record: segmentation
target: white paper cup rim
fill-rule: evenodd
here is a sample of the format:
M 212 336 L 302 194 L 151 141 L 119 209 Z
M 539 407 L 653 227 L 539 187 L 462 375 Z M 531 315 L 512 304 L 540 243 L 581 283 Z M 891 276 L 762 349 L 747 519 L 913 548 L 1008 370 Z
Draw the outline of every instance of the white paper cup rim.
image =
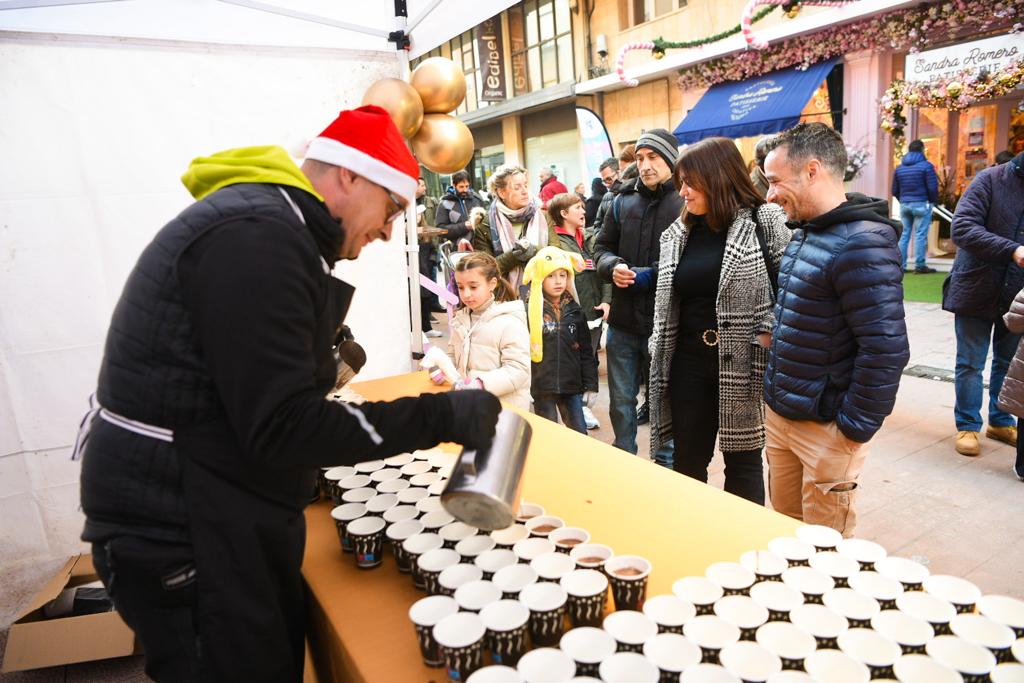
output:
M 438 529 L 438 533 L 441 528 L 453 522 L 454 518 L 451 514 L 444 510 L 437 510 L 424 514 L 420 519 L 426 527 Z
M 395 493 L 398 497 L 399 503 L 404 504 L 411 504 L 415 506 L 419 501 L 429 496 L 429 492 L 425 489 L 417 487 L 411 487 Z
M 517 519 L 525 519 L 524 512 L 529 518 L 546 515 L 546 511 L 544 507 L 535 503 L 525 501 L 521 501 L 516 514 Z
M 764 581 L 754 584 L 750 590 L 750 597 L 765 608 L 775 611 L 787 612 L 804 603 L 804 595 L 795 589 L 779 581 Z
M 435 595 L 422 598 L 415 602 L 409 609 L 409 618 L 415 624 L 426 627 L 432 627 L 445 617 L 458 612 L 458 606 L 454 599 L 448 596 Z
M 925 655 L 920 654 L 902 655 L 893 666 L 894 672 L 899 680 L 905 683 L 962 683 L 962 676 L 953 669 Z
M 367 510 L 379 514 L 397 505 L 398 504 L 397 495 L 393 493 L 379 493 L 366 502 Z
M 557 544 L 563 540 L 580 540 L 580 544 L 590 542 L 591 535 L 587 530 L 581 527 L 564 526 L 550 531 L 548 538 Z
M 583 626 L 571 629 L 564 634 L 560 640 L 559 647 L 572 657 L 575 661 L 588 664 L 596 664 L 615 653 L 617 649 L 617 644 L 613 636 L 602 629 L 594 627 Z
M 401 478 L 401 473 L 398 468 L 384 467 L 373 472 L 369 475 L 372 481 L 382 483 L 388 481 L 392 481 Z
M 723 596 L 723 588 L 704 576 L 688 576 L 675 581 L 672 586 L 673 593 L 679 598 L 697 605 L 704 605 L 711 604 Z
M 702 654 L 700 648 L 686 637 L 676 633 L 660 633 L 647 640 L 643 646 L 643 654 L 661 670 L 673 673 L 681 672 L 701 661 Z
M 528 584 L 521 589 L 518 599 L 532 611 L 543 612 L 558 609 L 566 603 L 568 595 L 559 584 L 550 582 L 538 582 Z
M 412 536 L 421 533 L 423 529 L 422 523 L 415 519 L 411 519 L 393 523 L 387 527 L 386 536 L 393 541 L 403 541 Z
M 990 649 L 1005 649 L 1011 647 L 1017 638 L 1012 629 L 983 615 L 977 614 L 957 614 L 950 622 L 950 627 L 954 635 L 968 641 Z
M 947 601 L 925 592 L 917 591 L 907 591 L 896 597 L 896 605 L 900 610 L 923 619 L 932 624 L 950 622 L 956 613 L 955 607 Z
M 455 648 L 461 648 L 466 647 L 482 639 L 485 633 L 485 628 L 478 614 L 467 612 L 459 612 L 444 618 L 435 625 L 433 631 L 434 638 L 442 647 Z
M 778 656 L 756 642 L 744 641 L 740 641 L 724 646 L 719 655 L 720 662 L 726 670 L 743 680 L 763 681 L 782 670 L 782 663 Z
M 438 496 L 432 496 L 428 495 L 416 502 L 417 509 L 424 513 L 427 513 L 444 510 L 440 499 Z
M 462 539 L 457 542 L 455 548 L 461 555 L 468 557 L 475 557 L 482 553 L 494 548 L 496 544 L 493 539 L 488 536 L 480 535 L 474 535 Z
M 500 632 L 513 630 L 526 624 L 530 615 L 529 609 L 518 600 L 500 599 L 484 606 L 480 612 L 480 616 L 486 628 L 492 631 Z
M 325 479 L 337 482 L 356 473 L 355 467 L 345 466 L 339 466 L 337 467 L 328 468 L 323 475 Z
M 588 542 L 577 545 L 570 550 L 569 555 L 578 563 L 585 557 L 601 557 L 602 563 L 614 556 L 614 551 L 611 547 L 604 544 Z
M 555 527 L 552 531 L 565 526 L 565 521 L 560 517 L 552 515 L 541 515 L 530 518 L 525 524 L 526 528 L 532 533 L 541 533 L 536 531 L 536 527 L 547 525 Z M 552 532 L 545 532 L 546 534 Z
M 399 467 L 413 461 L 413 457 L 411 453 L 400 453 L 384 459 L 384 463 L 388 466 L 395 467 Z
M 1024 679 L 1024 664 L 1016 663 L 1003 663 L 997 665 L 990 675 L 991 683 L 1021 683 Z
M 821 638 L 835 638 L 848 629 L 848 622 L 846 618 L 823 605 L 815 604 L 803 604 L 791 610 L 790 619 L 793 624 L 816 637 Z
M 948 575 L 931 575 L 923 581 L 924 590 L 928 593 L 957 605 L 966 605 L 975 604 L 982 596 L 976 585 L 962 578 Z
M 1024 628 L 1024 601 L 1012 597 L 1001 595 L 984 595 L 977 602 L 977 607 L 980 613 L 1000 623 L 1016 628 Z
M 419 513 L 413 505 L 396 505 L 384 511 L 383 518 L 390 523 L 397 523 L 397 522 L 414 520 Z
M 696 615 L 695 605 L 674 595 L 662 594 L 647 599 L 642 608 L 642 612 L 661 626 L 680 627 Z
M 512 550 L 517 557 L 527 562 L 540 555 L 555 551 L 555 546 L 549 539 L 542 537 L 529 537 L 517 541 L 513 546 Z
M 708 578 L 717 583 L 727 590 L 742 590 L 750 587 L 757 580 L 753 571 L 736 562 L 717 562 L 708 566 L 705 573 Z
M 474 565 L 463 563 L 459 563 L 445 568 L 440 572 L 438 579 L 438 583 L 442 586 L 453 591 L 462 585 L 482 578 L 482 571 Z
M 717 664 L 704 663 L 700 663 L 689 668 L 681 675 L 680 679 L 681 683 L 735 683 L 738 679 L 723 667 Z
M 489 535 L 498 543 L 505 545 L 511 545 L 520 540 L 529 537 L 529 531 L 524 524 L 518 523 L 514 523 L 504 529 L 491 531 Z
M 521 590 L 526 586 L 537 582 L 539 578 L 535 570 L 528 565 L 524 564 L 511 564 L 498 569 L 494 574 L 492 581 L 501 588 L 504 592 L 517 592 Z
M 517 665 L 517 670 L 526 680 L 535 681 L 569 681 L 576 672 L 576 665 L 569 655 L 556 648 L 543 647 L 526 652 L 520 659 Z
M 891 666 L 900 657 L 902 652 L 899 645 L 882 634 L 868 628 L 851 628 L 839 635 L 837 640 L 841 650 L 855 659 L 873 667 L 884 667 Z
M 353 465 L 355 470 L 360 473 L 371 473 L 385 467 L 383 460 L 377 459 L 373 460 L 365 461 Z
M 636 555 L 615 555 L 605 561 L 604 566 L 605 572 L 610 575 L 614 575 L 615 579 L 623 581 L 638 581 L 647 577 L 651 572 L 653 567 L 650 561 L 643 557 Z M 642 572 L 634 576 L 622 576 L 618 574 L 619 569 L 632 568 Z
M 817 650 L 804 659 L 805 669 L 814 679 L 822 681 L 846 681 L 853 682 L 859 680 L 866 683 L 870 680 L 870 672 L 867 666 L 844 653 L 836 650 Z
M 400 469 L 402 475 L 409 476 L 429 472 L 432 468 L 429 462 L 421 460 L 414 460 L 414 461 L 402 466 Z
M 378 493 L 392 493 L 397 495 L 401 491 L 411 487 L 410 483 L 406 480 L 400 478 L 391 480 L 380 482 L 375 487 Z
M 927 654 L 934 659 L 958 671 L 962 674 L 983 675 L 989 674 L 996 665 L 995 657 L 988 649 L 954 636 L 944 635 L 938 636 L 927 643 L 925 647 Z
M 923 646 L 935 635 L 932 626 L 925 620 L 900 610 L 883 610 L 870 619 L 872 628 L 886 637 L 902 645 L 917 647 Z
M 475 671 L 466 679 L 466 683 L 522 683 L 523 679 L 519 673 L 512 667 L 501 665 L 489 665 Z
M 871 597 L 849 588 L 834 588 L 823 595 L 823 602 L 827 607 L 849 619 L 860 620 L 869 620 L 881 611 L 878 601 Z
M 874 571 L 862 571 L 848 578 L 849 587 L 857 592 L 882 601 L 892 601 L 905 591 L 902 585 L 899 581 L 884 576 Z
M 607 683 L 655 683 L 659 680 L 660 674 L 658 668 L 643 655 L 635 652 L 617 652 L 600 663 L 599 668 L 601 680 Z
M 811 567 L 828 575 L 834 578 L 848 578 L 856 574 L 860 571 L 860 565 L 855 559 L 830 551 L 816 553 L 809 561 Z
M 816 650 L 816 642 L 813 636 L 789 622 L 778 622 L 774 621 L 765 624 L 758 628 L 754 639 L 761 645 L 781 658 L 793 660 L 802 660 Z
M 778 576 L 788 568 L 788 561 L 784 558 L 769 550 L 752 550 L 744 553 L 740 559 L 740 564 L 757 575 L 772 576 Z
M 785 536 L 772 539 L 768 544 L 768 549 L 778 555 L 790 561 L 804 561 L 808 560 L 815 554 L 816 550 L 813 545 L 794 536 Z
M 715 615 L 698 615 L 683 626 L 684 634 L 699 646 L 718 649 L 729 643 L 739 640 L 740 630 L 737 626 Z
M 331 511 L 331 515 L 334 520 L 345 522 L 350 522 L 365 515 L 367 511 L 365 504 L 361 503 L 347 503 L 334 507 Z
M 364 503 L 375 496 L 379 493 L 376 489 L 367 487 L 358 488 L 345 490 L 343 491 L 341 498 L 344 502 Z
M 576 564 L 574 560 L 565 553 L 555 552 L 542 554 L 530 560 L 530 566 L 537 572 L 540 577 L 547 579 L 560 579 L 567 574 L 575 569 Z
M 930 574 L 928 568 L 921 564 L 910 559 L 894 556 L 887 556 L 875 562 L 874 568 L 876 572 L 885 577 L 907 584 L 922 584 Z
M 346 490 L 369 487 L 367 486 L 372 482 L 368 475 L 361 474 L 354 474 L 339 481 L 338 485 L 341 489 Z
M 839 554 L 851 557 L 859 562 L 868 563 L 873 563 L 887 556 L 887 552 L 884 547 L 877 543 L 865 539 L 853 538 L 843 539 L 836 547 Z
M 843 539 L 842 534 L 832 528 L 821 525 L 806 524 L 799 527 L 796 532 L 796 537 L 816 547 L 832 548 L 837 546 Z
M 461 558 L 458 553 L 451 549 L 442 547 L 429 550 L 420 555 L 417 560 L 417 564 L 420 570 L 430 572 L 439 572 L 445 568 L 459 564 Z
M 804 594 L 817 595 L 822 595 L 835 586 L 834 579 L 827 574 L 807 566 L 798 566 L 787 569 L 782 575 L 782 582 Z
M 374 516 L 365 516 L 349 522 L 347 529 L 347 533 L 351 536 L 369 536 L 383 531 L 387 524 L 383 518 Z
M 423 472 L 409 477 L 409 481 L 412 486 L 423 487 L 429 487 L 441 483 L 446 483 L 446 480 L 443 479 L 440 474 L 433 472 Z
M 490 573 L 495 573 L 503 568 L 517 563 L 517 557 L 511 550 L 495 548 L 484 552 L 476 556 L 474 563 L 484 571 Z
M 453 521 L 441 527 L 438 533 L 445 541 L 459 541 L 477 535 L 477 529 L 467 524 L 457 521 Z
M 748 596 L 726 596 L 717 601 L 714 606 L 714 613 L 718 616 L 743 629 L 756 628 L 767 622 L 769 617 L 768 610 L 749 597 Z
M 403 549 L 412 554 L 421 554 L 432 549 L 439 548 L 443 545 L 443 541 L 436 533 L 424 532 L 406 538 L 403 542 Z
M 482 579 L 465 583 L 456 589 L 454 596 L 459 606 L 465 609 L 478 610 L 491 603 L 502 599 L 502 590 L 490 581 Z

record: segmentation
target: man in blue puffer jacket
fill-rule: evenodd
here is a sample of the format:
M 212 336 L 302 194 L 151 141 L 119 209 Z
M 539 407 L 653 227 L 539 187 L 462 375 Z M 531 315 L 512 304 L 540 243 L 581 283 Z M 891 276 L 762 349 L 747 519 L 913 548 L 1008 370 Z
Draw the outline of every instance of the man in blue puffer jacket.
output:
M 899 242 L 903 270 L 907 272 L 908 249 L 911 236 L 914 237 L 915 267 L 913 273 L 921 274 L 937 272 L 926 265 L 926 250 L 928 231 L 930 227 L 933 207 L 938 201 L 938 181 L 934 166 L 924 156 L 924 143 L 920 140 L 913 140 L 909 146 L 909 153 L 903 156 L 901 164 L 894 171 L 892 182 L 892 195 L 900 201 L 900 215 L 903 225 L 903 233 Z
M 903 303 L 902 275 L 897 244 L 901 225 L 887 218 L 887 201 L 858 194 L 846 195 L 842 186 L 847 154 L 840 134 L 821 123 L 801 123 L 772 140 L 764 168 L 769 184 L 768 201 L 781 205 L 791 220 L 794 233 L 781 261 L 773 332 L 765 380 L 767 454 L 772 506 L 778 511 L 809 523 L 830 526 L 849 538 L 856 525 L 855 501 L 859 475 L 868 452 L 867 444 L 893 409 L 902 371 L 909 358 Z

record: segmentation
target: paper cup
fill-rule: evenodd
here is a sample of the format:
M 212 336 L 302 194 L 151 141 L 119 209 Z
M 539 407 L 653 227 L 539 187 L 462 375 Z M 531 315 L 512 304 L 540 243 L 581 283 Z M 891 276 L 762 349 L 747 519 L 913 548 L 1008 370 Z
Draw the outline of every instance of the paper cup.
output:
M 810 567 L 798 566 L 786 570 L 782 575 L 783 583 L 797 590 L 803 594 L 805 602 L 815 604 L 821 604 L 823 595 L 834 587 L 834 580 L 826 574 Z
M 1024 665 L 1013 663 L 998 664 L 990 676 L 992 683 L 1024 683 Z
M 426 513 L 421 516 L 420 520 L 428 531 L 440 534 L 441 528 L 455 522 L 454 517 L 444 510 L 438 510 Z
M 779 658 L 783 669 L 787 670 L 802 671 L 805 659 L 816 650 L 816 642 L 813 636 L 790 623 L 782 622 L 770 622 L 760 627 L 756 633 L 754 641 Z
M 557 551 L 566 554 L 570 553 L 572 549 L 578 545 L 588 543 L 591 537 L 590 533 L 585 529 L 578 527 L 570 527 L 564 526 L 549 533 L 548 537 L 556 546 Z
M 740 559 L 740 565 L 753 572 L 759 581 L 781 581 L 781 574 L 789 567 L 786 559 L 770 551 L 765 550 L 749 551 L 743 554 Z
M 963 679 L 955 670 L 936 661 L 927 656 L 918 654 L 900 656 L 893 668 L 896 679 L 902 683 L 962 683 Z
M 974 611 L 975 605 L 982 596 L 976 585 L 964 579 L 948 575 L 931 575 L 922 582 L 925 592 L 951 603 L 958 613 L 966 613 Z
M 949 624 L 956 613 L 955 608 L 948 602 L 928 593 L 915 591 L 913 592 L 904 592 L 897 597 L 896 604 L 899 610 L 926 621 L 931 625 L 936 635 L 945 635 L 951 633 Z
M 482 570 L 484 575 L 484 579 L 490 580 L 500 569 L 517 563 L 518 558 L 512 551 L 501 549 L 495 549 L 479 553 L 474 560 L 474 564 Z
M 522 683 L 523 679 L 517 671 L 512 667 L 501 665 L 491 665 L 479 669 L 469 676 L 466 683 Z
M 576 670 L 575 664 L 571 657 L 557 648 L 545 647 L 529 651 L 521 657 L 517 665 L 517 671 L 526 683 L 568 683 L 574 677 Z
M 443 618 L 434 628 L 433 635 L 442 650 L 449 679 L 453 681 L 462 681 L 483 665 L 485 628 L 478 614 L 461 612 Z
M 495 542 L 497 547 L 507 549 L 511 549 L 515 543 L 525 538 L 528 538 L 530 534 L 528 529 L 522 524 L 514 523 L 508 527 L 490 532 L 490 536 Z
M 536 537 L 529 537 L 516 542 L 513 546 L 512 551 L 520 562 L 528 563 L 538 556 L 556 551 L 553 543 L 546 538 Z
M 816 550 L 812 544 L 795 537 L 777 537 L 769 542 L 768 549 L 777 555 L 786 559 L 790 567 L 801 566 L 808 566 L 810 558 L 815 554 Z
M 705 571 L 707 577 L 722 587 L 724 596 L 741 595 L 748 595 L 750 587 L 757 581 L 754 572 L 739 563 L 731 562 L 720 562 L 711 564 Z
M 645 658 L 642 654 L 634 652 L 619 652 L 604 660 L 599 667 L 600 679 L 606 683 L 655 683 L 659 681 L 660 673 L 657 667 Z
M 399 504 L 407 504 L 415 506 L 423 499 L 428 497 L 427 489 L 411 487 L 397 492 L 396 494 Z M 422 512 L 417 506 L 417 510 L 422 513 Z
M 438 446 L 430 449 L 416 450 L 411 453 L 414 460 L 421 461 L 427 461 L 432 453 L 441 450 Z
M 843 535 L 836 530 L 826 526 L 809 524 L 801 526 L 797 529 L 796 534 L 797 538 L 814 546 L 818 552 L 834 550 L 843 539 Z
M 357 473 L 364 474 L 372 473 L 385 467 L 385 463 L 381 460 L 376 460 L 366 461 L 355 464 L 354 468 Z
M 790 612 L 795 608 L 804 603 L 804 598 L 802 593 L 778 581 L 762 581 L 751 587 L 750 596 L 755 602 L 768 610 L 768 620 L 784 622 L 790 620 Z
M 543 647 L 556 645 L 563 634 L 563 624 L 568 594 L 558 583 L 538 582 L 527 585 L 520 591 L 519 600 L 529 608 L 531 614 L 529 624 L 529 629 L 534 645 Z
M 899 645 L 904 655 L 915 654 L 925 654 L 925 646 L 934 636 L 933 628 L 927 621 L 898 610 L 885 610 L 874 616 L 871 621 L 871 627 L 877 632 Z
M 604 565 L 604 570 L 610 581 L 614 601 L 617 610 L 641 610 L 646 597 L 648 580 L 653 565 L 645 558 L 634 555 L 617 555 L 607 560 Z
M 871 619 L 880 612 L 879 603 L 874 599 L 849 588 L 836 588 L 824 594 L 823 599 L 823 604 L 846 618 L 851 629 L 858 628 L 864 629 L 871 628 Z
M 525 522 L 525 526 L 532 536 L 536 537 L 547 538 L 550 533 L 555 530 L 564 527 L 565 523 L 563 519 L 559 517 L 550 515 L 543 515 L 532 518 Z
M 343 503 L 364 503 L 380 493 L 374 488 L 366 487 L 352 489 L 344 490 L 340 498 Z
M 417 572 L 422 576 L 425 589 L 427 593 L 432 595 L 441 593 L 438 579 L 441 571 L 449 567 L 459 564 L 459 555 L 454 550 L 442 547 L 430 550 L 422 554 L 417 560 Z
M 820 649 L 838 649 L 837 637 L 848 629 L 848 621 L 842 616 L 823 605 L 813 604 L 804 604 L 793 609 L 790 613 L 790 619 L 791 623 L 814 637 Z
M 356 519 L 363 517 L 366 513 L 366 506 L 361 503 L 346 503 L 332 509 L 331 515 L 335 522 L 339 539 L 343 552 L 348 553 L 352 553 L 352 546 L 351 541 L 347 533 L 347 528 L 350 523 Z
M 1018 663 L 1024 664 L 1024 639 L 1018 639 L 1011 647 L 1011 654 Z
M 701 663 L 687 669 L 680 677 L 680 683 L 740 683 L 740 680 L 721 666 L 717 664 Z
M 442 491 L 445 481 L 437 472 L 426 472 L 411 476 L 408 480 L 411 486 L 428 488 L 438 484 L 442 484 Z M 440 495 L 439 493 L 433 495 Z
M 478 529 L 462 522 L 455 521 L 447 524 L 440 528 L 438 534 L 442 537 L 445 547 L 453 549 L 459 541 L 477 535 Z
M 561 578 L 575 569 L 575 563 L 566 553 L 552 552 L 535 557 L 530 561 L 530 565 L 537 573 L 540 581 L 558 582 Z
M 722 666 L 731 673 L 744 681 L 754 681 L 761 682 L 766 681 L 773 675 L 782 671 L 781 659 L 764 647 L 754 642 L 740 641 L 724 646 L 719 655 Z
M 621 610 L 612 613 L 605 617 L 602 623 L 603 629 L 615 638 L 618 651 L 642 652 L 643 644 L 648 640 L 658 634 L 657 624 L 643 613 L 630 610 Z
M 678 580 L 673 583 L 672 590 L 677 597 L 694 605 L 697 615 L 712 615 L 714 603 L 723 596 L 723 588 L 706 577 L 690 576 Z
M 641 611 L 658 625 L 659 633 L 667 633 L 682 634 L 685 623 L 696 616 L 696 610 L 692 603 L 683 600 L 674 595 L 658 595 L 646 600 Z
M 463 539 L 457 542 L 454 549 L 459 553 L 464 563 L 472 563 L 481 554 L 495 548 L 495 542 L 491 537 L 483 535 L 474 535 Z
M 399 468 L 413 461 L 414 459 L 411 453 L 402 453 L 383 459 L 385 466 L 390 467 L 395 467 Z
M 869 669 L 873 678 L 892 678 L 894 674 L 892 668 L 895 663 L 902 655 L 902 651 L 898 644 L 879 633 L 869 628 L 852 628 L 839 635 L 837 640 L 840 650 L 854 659 L 866 665 Z
M 493 581 L 501 590 L 505 599 L 518 599 L 519 595 L 523 588 L 538 581 L 537 572 L 528 565 L 512 563 L 499 569 L 493 573 Z
M 849 578 L 848 582 L 850 588 L 861 594 L 874 599 L 878 602 L 882 609 L 896 609 L 896 597 L 904 592 L 902 584 L 897 580 L 885 577 L 875 571 L 861 571 Z
M 374 486 L 377 492 L 383 494 L 391 493 L 396 494 L 400 491 L 410 488 L 410 483 L 406 480 L 399 478 L 378 483 Z
M 852 558 L 841 555 L 835 552 L 818 552 L 809 561 L 810 567 L 832 577 L 836 587 L 841 588 L 849 587 L 849 578 L 860 571 L 860 564 Z
M 1017 638 L 1024 638 L 1024 601 L 1010 597 L 999 595 L 986 595 L 979 599 L 977 603 L 978 612 L 992 620 L 1007 626 L 1013 630 Z
M 714 611 L 717 616 L 737 626 L 740 630 L 740 639 L 748 641 L 754 640 L 757 629 L 768 621 L 768 610 L 749 597 L 741 595 L 724 596 L 715 603 Z
M 490 581 L 482 580 L 467 582 L 455 590 L 454 597 L 461 610 L 469 612 L 478 612 L 488 605 L 502 599 L 502 591 Z
M 439 497 L 435 496 L 426 496 L 415 503 L 417 509 L 424 515 L 434 512 L 443 511 L 443 507 Z
M 928 568 L 917 562 L 902 557 L 888 556 L 875 562 L 875 571 L 882 576 L 899 582 L 905 591 L 918 591 L 923 590 L 923 582 L 930 574 Z
M 397 468 L 384 467 L 369 474 L 371 481 L 379 483 L 396 480 L 401 478 L 401 471 Z
M 438 535 L 433 533 L 422 532 L 405 539 L 402 544 L 402 550 L 408 559 L 414 586 L 422 591 L 426 589 L 423 576 L 418 569 L 418 560 L 421 555 L 431 550 L 442 547 L 442 541 Z
M 586 543 L 575 546 L 569 553 L 570 557 L 576 562 L 577 568 L 582 569 L 601 569 L 606 561 L 614 555 L 614 551 L 607 545 L 592 543 Z
M 516 518 L 517 522 L 525 524 L 529 520 L 536 517 L 545 515 L 545 508 L 540 505 L 524 501 L 521 501 L 519 507 Z
M 487 646 L 495 663 L 514 666 L 527 649 L 527 635 L 530 612 L 526 606 L 515 600 L 498 600 L 488 604 L 481 609 L 480 616 L 486 629 Z
M 372 516 L 365 516 L 348 523 L 346 533 L 352 544 L 352 550 L 355 557 L 357 567 L 361 569 L 371 569 L 380 565 L 383 560 L 383 543 L 384 531 L 387 524 L 383 518 Z
M 444 663 L 443 656 L 433 634 L 433 627 L 443 619 L 458 612 L 458 606 L 452 598 L 443 596 L 430 596 L 419 600 L 412 605 L 409 610 L 409 617 L 415 627 L 424 664 L 430 667 L 441 667 Z
M 337 505 L 342 504 L 341 495 L 343 491 L 338 485 L 341 480 L 353 475 L 355 471 L 354 467 L 343 466 L 330 468 L 323 470 L 321 475 L 325 490 L 326 495 Z
M 951 620 L 950 625 L 951 630 L 954 635 L 966 641 L 987 648 L 995 657 L 997 662 L 1004 663 L 1013 661 L 1010 650 L 1016 638 L 1012 629 L 985 616 L 977 614 L 959 614 Z
M 784 670 L 774 675 L 768 679 L 767 683 L 816 683 L 810 675 L 803 671 L 788 670 Z
M 700 663 L 702 656 L 701 649 L 684 636 L 676 633 L 661 633 L 652 637 L 645 642 L 642 649 L 644 656 L 659 669 L 662 681 L 678 681 L 681 673 L 688 668 Z
M 596 626 L 601 623 L 607 601 L 609 582 L 604 574 L 595 570 L 572 570 L 560 578 L 560 584 L 567 594 L 567 609 L 571 623 L 575 626 Z M 544 556 L 530 564 L 540 573 L 539 568 L 533 565 Z M 557 554 L 562 558 L 566 555 Z
M 427 461 L 433 469 L 440 469 L 453 466 L 457 461 L 459 457 L 457 453 L 440 450 L 437 450 L 430 453 L 427 459 Z
M 839 554 L 856 560 L 864 571 L 873 571 L 874 563 L 884 558 L 888 554 L 884 547 L 874 542 L 863 539 L 851 538 L 842 541 L 836 546 L 836 550 Z
M 433 496 L 441 496 L 444 492 L 447 486 L 447 479 L 442 478 L 428 485 L 426 489 L 429 494 Z M 427 475 L 417 475 L 420 476 L 429 476 Z
M 805 669 L 812 678 L 819 683 L 867 683 L 871 676 L 868 667 L 842 652 L 829 649 L 819 649 L 805 659 Z
M 965 683 L 985 683 L 996 666 L 995 656 L 986 648 L 966 641 L 955 636 L 937 636 L 926 645 L 926 653 L 933 659 L 959 672 L 963 678 Z
M 559 645 L 560 649 L 571 657 L 575 662 L 577 675 L 598 676 L 600 663 L 615 653 L 617 649 L 617 643 L 611 635 L 599 628 L 585 626 L 572 629 L 565 633 L 560 640 Z
M 699 615 L 687 622 L 684 628 L 684 635 L 702 650 L 702 662 L 718 664 L 720 651 L 727 645 L 739 641 L 740 631 L 737 626 L 717 616 L 711 615 Z
M 383 512 L 382 517 L 390 524 L 404 521 L 415 520 L 419 514 L 414 505 L 396 505 Z
M 444 568 L 438 576 L 437 582 L 438 588 L 437 593 L 444 595 L 454 595 L 455 590 L 465 584 L 482 579 L 482 571 L 477 567 L 470 564 L 461 563 Z
M 408 520 L 401 522 L 396 522 L 387 527 L 385 536 L 390 542 L 399 572 L 404 573 L 411 573 L 410 557 L 403 547 L 404 541 L 412 536 L 422 533 L 423 527 L 421 523 L 416 520 Z
M 402 476 L 409 478 L 419 474 L 423 474 L 431 471 L 432 469 L 428 462 L 419 460 L 415 460 L 399 468 Z

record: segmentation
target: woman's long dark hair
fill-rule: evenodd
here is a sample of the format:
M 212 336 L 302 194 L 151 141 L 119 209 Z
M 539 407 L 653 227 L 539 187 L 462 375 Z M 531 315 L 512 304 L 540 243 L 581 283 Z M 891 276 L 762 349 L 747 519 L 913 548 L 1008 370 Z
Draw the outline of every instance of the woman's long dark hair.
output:
M 706 195 L 707 212 L 704 217 L 709 228 L 715 232 L 727 229 L 734 219 L 738 210 L 744 208 L 756 211 L 765 201 L 755 188 L 747 172 L 741 154 L 732 140 L 720 136 L 703 139 L 681 151 L 673 170 L 673 178 L 677 188 L 681 188 L 683 182 Z M 691 214 L 684 208 L 681 214 L 684 224 L 691 227 L 697 220 L 697 216 Z

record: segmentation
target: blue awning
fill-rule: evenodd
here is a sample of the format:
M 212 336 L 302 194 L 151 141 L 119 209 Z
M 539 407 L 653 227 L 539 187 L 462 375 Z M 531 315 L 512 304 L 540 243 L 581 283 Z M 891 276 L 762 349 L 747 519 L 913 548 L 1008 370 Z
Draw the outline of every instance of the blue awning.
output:
M 838 60 L 834 58 L 801 70 L 794 67 L 769 73 L 746 81 L 722 83 L 710 88 L 673 132 L 681 144 L 689 144 L 711 136 L 737 138 L 779 132 L 795 125 L 807 103 Z M 834 103 L 833 108 L 842 108 Z

